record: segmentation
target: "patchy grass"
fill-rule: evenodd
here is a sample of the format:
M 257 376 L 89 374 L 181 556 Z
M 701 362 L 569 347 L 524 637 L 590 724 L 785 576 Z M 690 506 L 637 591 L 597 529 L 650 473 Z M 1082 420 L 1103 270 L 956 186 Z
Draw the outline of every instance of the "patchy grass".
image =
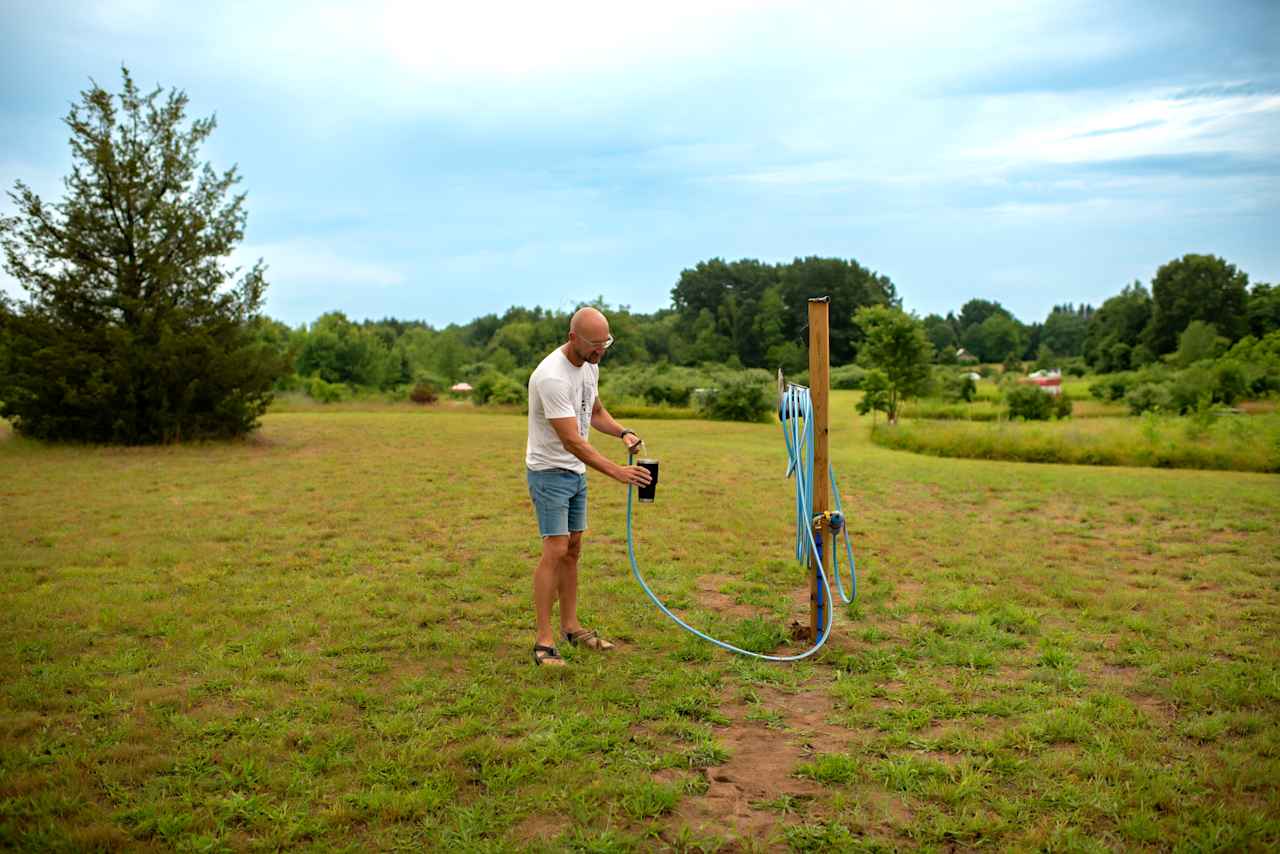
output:
M 1060 421 L 977 423 L 905 420 L 894 426 L 879 424 L 872 429 L 872 441 L 884 447 L 946 457 L 1096 465 L 1213 469 L 1280 473 L 1280 414 L 1172 417 L 1149 414 L 1139 418 L 1081 420 L 1073 418 Z
M 0 847 L 28 849 L 726 850 L 948 847 L 1272 850 L 1280 843 L 1280 512 L 1274 477 L 1245 473 L 1038 466 L 900 454 L 871 445 L 850 393 L 833 394 L 832 448 L 861 569 L 859 602 L 839 613 L 830 644 L 814 661 L 781 667 L 736 659 L 678 633 L 641 595 L 626 566 L 622 489 L 592 475 L 591 525 L 582 562 L 582 616 L 620 644 L 609 657 L 567 647 L 565 672 L 533 668 L 529 577 L 538 549 L 522 475 L 523 416 L 405 406 L 272 414 L 248 442 L 139 449 L 42 446 L 0 433 Z M 787 650 L 785 624 L 808 616 L 806 582 L 790 561 L 790 489 L 777 425 L 641 422 L 664 467 L 658 503 L 637 509 L 637 550 L 652 586 L 694 623 L 756 646 Z

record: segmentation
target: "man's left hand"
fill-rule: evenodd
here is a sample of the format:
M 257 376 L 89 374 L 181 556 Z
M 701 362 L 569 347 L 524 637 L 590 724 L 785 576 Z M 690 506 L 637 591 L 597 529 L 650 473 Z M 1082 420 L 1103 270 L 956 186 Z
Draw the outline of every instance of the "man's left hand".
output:
M 633 432 L 629 432 L 621 437 L 628 452 L 634 454 L 643 443 L 640 437 Z

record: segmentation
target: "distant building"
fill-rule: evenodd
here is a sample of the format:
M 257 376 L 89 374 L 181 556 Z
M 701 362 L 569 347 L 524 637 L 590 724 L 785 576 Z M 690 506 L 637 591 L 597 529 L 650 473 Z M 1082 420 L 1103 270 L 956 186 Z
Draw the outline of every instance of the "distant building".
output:
M 1035 384 L 1048 394 L 1056 396 L 1062 393 L 1062 382 L 1060 370 L 1054 369 L 1052 370 L 1041 370 L 1034 372 L 1028 376 L 1028 381 Z
M 974 364 L 979 362 L 978 358 L 963 348 L 959 348 L 956 353 L 956 358 L 958 362 L 968 364 Z

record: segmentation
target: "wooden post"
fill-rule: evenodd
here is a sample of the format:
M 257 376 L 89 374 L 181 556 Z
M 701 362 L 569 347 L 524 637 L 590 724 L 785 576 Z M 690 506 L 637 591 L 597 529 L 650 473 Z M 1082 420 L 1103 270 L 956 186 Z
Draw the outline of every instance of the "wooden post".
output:
M 829 297 L 821 297 L 808 300 L 809 350 L 809 385 L 813 416 L 814 458 L 814 473 L 812 514 L 815 518 L 830 508 L 828 426 L 829 370 Z M 819 579 L 816 555 L 810 575 L 811 599 L 810 641 L 816 644 L 827 620 L 825 609 L 820 614 L 819 601 L 824 609 L 832 608 L 832 603 L 824 599 L 826 592 Z M 825 517 L 820 523 L 816 533 L 821 537 L 823 568 L 829 578 L 833 545 Z

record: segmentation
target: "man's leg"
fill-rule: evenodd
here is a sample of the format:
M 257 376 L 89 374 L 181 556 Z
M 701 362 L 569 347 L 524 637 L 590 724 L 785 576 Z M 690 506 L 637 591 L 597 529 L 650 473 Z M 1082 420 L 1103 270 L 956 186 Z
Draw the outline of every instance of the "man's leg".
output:
M 562 632 L 576 632 L 582 629 L 577 616 L 577 591 L 578 561 L 581 548 L 583 531 L 574 531 L 569 536 L 564 556 L 560 560 L 558 574 L 558 586 L 560 617 Z
M 542 554 L 534 573 L 533 588 L 537 627 L 536 644 L 554 647 L 556 639 L 552 629 L 551 618 L 551 608 L 556 597 L 559 584 L 559 571 L 569 547 L 570 535 L 544 536 L 542 542 Z

